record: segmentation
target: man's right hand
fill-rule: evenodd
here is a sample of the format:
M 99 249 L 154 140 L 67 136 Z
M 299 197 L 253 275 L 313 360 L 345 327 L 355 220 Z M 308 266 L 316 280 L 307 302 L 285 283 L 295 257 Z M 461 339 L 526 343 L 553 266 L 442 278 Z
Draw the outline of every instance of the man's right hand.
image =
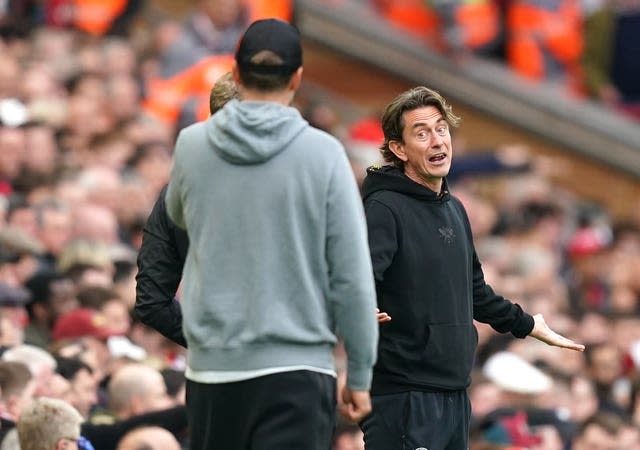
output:
M 339 406 L 341 414 L 346 418 L 354 422 L 358 422 L 368 415 L 372 411 L 371 400 L 369 391 L 353 391 L 345 386 L 342 391 L 342 401 Z

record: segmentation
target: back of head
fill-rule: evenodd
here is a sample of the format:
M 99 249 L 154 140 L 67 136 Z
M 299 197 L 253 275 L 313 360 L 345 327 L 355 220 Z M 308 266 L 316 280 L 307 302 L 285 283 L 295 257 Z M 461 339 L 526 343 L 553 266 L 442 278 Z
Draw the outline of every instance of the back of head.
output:
M 210 113 L 213 114 L 219 110 L 230 100 L 239 98 L 239 94 L 237 86 L 233 80 L 232 74 L 231 72 L 227 72 L 218 79 L 211 90 L 209 99 Z
M 60 440 L 77 441 L 80 437 L 80 425 L 83 419 L 79 412 L 64 400 L 42 397 L 35 400 L 23 410 L 16 425 L 21 449 L 26 450 L 54 450 Z
M 109 409 L 119 417 L 123 418 L 169 407 L 169 398 L 166 392 L 166 386 L 159 370 L 143 363 L 128 363 L 117 370 L 111 377 L 108 386 Z
M 2 393 L 2 398 L 5 403 L 10 396 L 20 397 L 24 390 L 33 377 L 27 365 L 21 362 L 0 361 L 0 389 Z
M 248 27 L 240 41 L 236 51 L 235 58 L 241 83 L 247 88 L 266 92 L 280 90 L 286 88 L 290 81 L 292 76 L 302 65 L 302 50 L 299 31 L 292 25 L 279 19 L 262 19 L 254 22 Z
M 29 369 L 31 373 L 34 377 L 40 377 L 44 374 L 53 372 L 56 367 L 55 359 L 45 350 L 29 344 L 22 344 L 13 347 L 5 351 L 2 355 L 2 360 L 10 362 L 19 362 L 25 364 Z
M 145 426 L 133 430 L 126 434 L 119 442 L 116 450 L 180 450 L 181 448 L 179 443 L 172 433 L 163 428 L 155 426 Z

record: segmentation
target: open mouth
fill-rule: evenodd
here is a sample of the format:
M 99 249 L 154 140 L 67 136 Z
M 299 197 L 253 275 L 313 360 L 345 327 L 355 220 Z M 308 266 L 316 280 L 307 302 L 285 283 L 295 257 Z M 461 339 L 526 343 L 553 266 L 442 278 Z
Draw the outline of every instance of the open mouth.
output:
M 438 154 L 431 156 L 429 159 L 430 162 L 440 162 L 446 159 L 446 154 L 442 153 L 438 153 Z

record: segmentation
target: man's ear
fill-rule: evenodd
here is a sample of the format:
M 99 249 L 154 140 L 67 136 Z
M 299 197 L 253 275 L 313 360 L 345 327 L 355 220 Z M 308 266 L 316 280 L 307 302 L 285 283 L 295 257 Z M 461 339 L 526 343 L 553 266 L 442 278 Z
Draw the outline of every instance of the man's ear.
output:
M 303 68 L 299 67 L 294 73 L 291 78 L 289 85 L 289 89 L 293 91 L 297 91 L 300 86 L 302 79 Z
M 389 148 L 401 161 L 405 162 L 409 159 L 408 158 L 405 152 L 404 147 L 399 141 L 389 141 Z

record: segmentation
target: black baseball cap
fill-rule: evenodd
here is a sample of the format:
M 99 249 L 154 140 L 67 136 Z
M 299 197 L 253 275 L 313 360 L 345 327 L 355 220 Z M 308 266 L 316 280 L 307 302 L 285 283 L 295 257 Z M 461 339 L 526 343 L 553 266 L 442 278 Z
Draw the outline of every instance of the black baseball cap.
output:
M 302 51 L 299 32 L 296 27 L 280 19 L 269 18 L 255 21 L 249 26 L 240 40 L 235 55 L 236 62 L 241 72 L 249 72 L 263 74 L 276 74 L 289 75 L 296 71 L 302 64 Z M 282 59 L 283 63 L 278 65 L 258 64 L 252 63 L 251 59 L 258 53 L 265 50 L 270 50 Z

